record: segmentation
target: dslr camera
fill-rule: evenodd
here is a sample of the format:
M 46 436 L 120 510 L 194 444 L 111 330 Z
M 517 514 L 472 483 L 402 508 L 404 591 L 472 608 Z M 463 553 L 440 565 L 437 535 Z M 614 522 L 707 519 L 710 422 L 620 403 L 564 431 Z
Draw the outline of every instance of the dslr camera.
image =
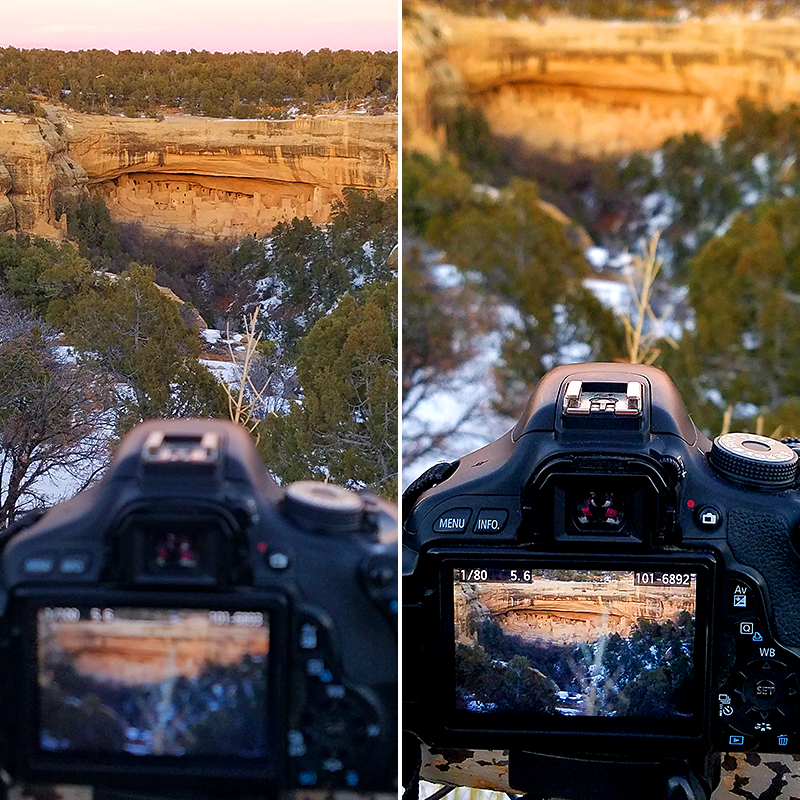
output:
M 404 726 L 433 750 L 482 748 L 508 751 L 508 780 L 513 790 L 565 797 L 707 797 L 719 778 L 719 752 L 800 753 L 800 503 L 797 454 L 791 446 L 760 435 L 729 433 L 710 441 L 694 426 L 673 383 L 661 370 L 641 365 L 588 364 L 557 367 L 541 380 L 515 427 L 499 440 L 451 464 L 436 465 L 406 490 L 403 529 Z
M 72 499 L 16 523 L 2 534 L 3 764 L 12 775 L 24 781 L 77 783 L 154 793 L 181 789 L 192 796 L 249 794 L 270 796 L 287 789 L 395 791 L 397 750 L 397 556 L 395 507 L 375 497 L 319 482 L 299 482 L 282 488 L 269 476 L 246 430 L 225 421 L 158 420 L 138 426 L 124 439 L 104 479 Z

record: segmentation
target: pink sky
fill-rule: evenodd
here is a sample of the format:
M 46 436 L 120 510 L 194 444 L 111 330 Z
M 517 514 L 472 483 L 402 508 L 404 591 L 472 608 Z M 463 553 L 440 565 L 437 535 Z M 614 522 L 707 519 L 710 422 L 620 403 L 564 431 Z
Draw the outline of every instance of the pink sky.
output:
M 272 51 L 329 49 L 398 50 L 398 0 L 212 0 L 67 0 L 17 0 L 5 3 L 0 26 L 0 46 L 20 48 L 146 50 Z

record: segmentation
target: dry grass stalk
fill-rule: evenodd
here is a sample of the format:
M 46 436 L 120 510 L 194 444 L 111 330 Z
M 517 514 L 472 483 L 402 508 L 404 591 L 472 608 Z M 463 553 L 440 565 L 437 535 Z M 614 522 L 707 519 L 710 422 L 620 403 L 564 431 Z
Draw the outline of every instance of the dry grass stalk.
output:
M 663 330 L 664 318 L 658 319 L 650 306 L 654 282 L 664 261 L 656 256 L 660 232 L 656 232 L 646 245 L 642 256 L 635 256 L 632 261 L 633 271 L 626 276 L 635 306 L 635 322 L 627 315 L 622 316 L 625 328 L 627 355 L 629 363 L 652 365 L 660 354 L 661 349 L 655 345 L 660 340 L 655 331 Z M 667 335 L 662 335 L 662 339 L 675 349 L 679 346 L 676 341 Z M 653 323 L 649 332 L 644 333 L 644 325 L 647 320 Z
M 729 404 L 724 414 L 723 421 L 722 429 L 720 433 L 723 435 L 730 432 L 733 412 L 733 405 Z
M 250 376 L 251 370 L 261 336 L 256 330 L 256 326 L 261 306 L 257 306 L 250 316 L 244 315 L 243 320 L 246 340 L 244 353 L 240 367 L 241 373 L 238 388 L 232 388 L 228 383 L 222 383 L 228 399 L 229 416 L 232 421 L 244 427 L 253 435 L 260 421 L 256 413 L 257 408 L 262 402 L 266 386 L 258 389 L 253 382 Z M 232 363 L 239 363 L 231 341 L 229 324 L 226 331 L 227 344 Z

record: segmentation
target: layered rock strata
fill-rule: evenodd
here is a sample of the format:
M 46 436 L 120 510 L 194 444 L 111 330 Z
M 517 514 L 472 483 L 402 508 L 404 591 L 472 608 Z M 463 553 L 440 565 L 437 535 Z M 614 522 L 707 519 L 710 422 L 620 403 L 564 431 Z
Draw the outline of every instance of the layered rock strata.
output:
M 63 136 L 63 123 L 51 114 L 43 118 L 0 113 L 0 231 L 22 231 L 51 238 L 60 238 L 66 232 L 66 218 L 63 212 L 84 194 L 88 178 L 86 171 L 69 156 L 67 139 Z
M 171 117 L 161 120 L 117 118 L 80 114 L 49 106 L 44 119 L 4 115 L 0 127 L 0 162 L 6 165 L 12 182 L 5 195 L 14 211 L 13 224 L 0 199 L 0 227 L 56 236 L 63 226 L 60 212 L 69 199 L 85 190 L 104 198 L 115 221 L 140 223 L 149 230 L 167 230 L 212 238 L 267 234 L 277 222 L 307 215 L 317 224 L 329 220 L 332 206 L 346 186 L 388 194 L 397 189 L 397 117 L 334 116 L 278 121 L 219 120 L 194 117 Z M 5 186 L 0 168 L 0 194 Z
M 494 133 L 519 139 L 529 147 L 563 154 L 614 155 L 658 147 L 667 137 L 695 131 L 710 139 L 720 136 L 740 97 L 777 108 L 800 99 L 800 19 L 759 20 L 733 16 L 687 20 L 680 24 L 611 22 L 555 17 L 533 22 L 459 16 L 419 1 L 406 16 L 403 39 L 404 147 L 434 154 L 442 149 L 442 134 L 436 123 L 437 114 L 459 104 L 481 107 Z

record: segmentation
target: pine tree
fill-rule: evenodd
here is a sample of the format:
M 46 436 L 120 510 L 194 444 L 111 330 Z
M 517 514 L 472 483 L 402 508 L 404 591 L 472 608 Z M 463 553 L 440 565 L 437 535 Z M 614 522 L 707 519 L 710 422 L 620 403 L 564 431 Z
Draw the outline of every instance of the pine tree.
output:
M 269 467 L 284 481 L 313 478 L 327 479 L 352 488 L 369 487 L 389 497 L 397 497 L 397 281 L 367 290 L 360 303 L 352 294 L 344 295 L 331 313 L 318 321 L 300 343 L 297 371 L 303 394 L 303 401 L 283 417 L 268 417 L 260 426 L 262 456 Z
M 127 271 L 117 276 L 101 276 L 90 286 L 84 287 L 68 302 L 56 308 L 48 319 L 63 330 L 69 342 L 81 352 L 83 360 L 90 362 L 118 387 L 118 399 L 122 429 L 144 419 L 169 416 L 216 416 L 224 414 L 226 406 L 224 394 L 212 376 L 197 360 L 200 353 L 200 338 L 181 318 L 178 305 L 159 290 L 155 283 L 152 269 L 133 263 Z
M 775 203 L 766 203 L 738 217 L 724 236 L 712 239 L 689 264 L 689 298 L 695 313 L 695 329 L 684 335 L 679 352 L 670 354 L 664 365 L 674 376 L 697 422 L 709 432 L 719 432 L 726 407 L 732 406 L 737 427 L 753 426 L 753 421 L 741 417 L 748 405 L 757 408 L 756 416 L 766 415 L 770 433 L 777 425 L 784 424 L 784 435 L 796 432 L 797 411 L 788 400 L 800 393 L 800 313 L 796 293 L 800 248 L 800 228 L 796 223 L 800 202 L 792 198 Z

